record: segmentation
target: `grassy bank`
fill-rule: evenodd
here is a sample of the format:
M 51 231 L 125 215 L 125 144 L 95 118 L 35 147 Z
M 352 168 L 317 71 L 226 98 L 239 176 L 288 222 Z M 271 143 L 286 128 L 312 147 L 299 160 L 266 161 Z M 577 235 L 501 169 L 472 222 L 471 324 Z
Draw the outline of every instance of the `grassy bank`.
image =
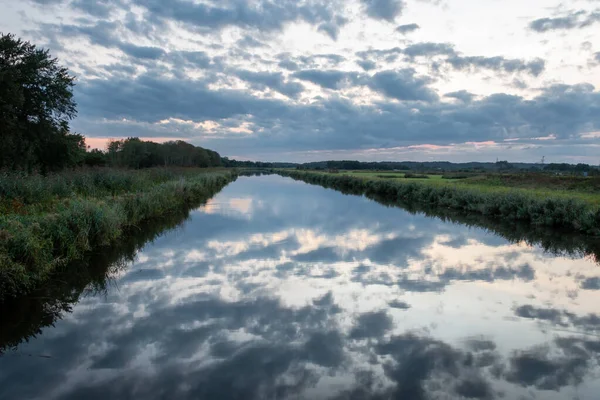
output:
M 178 169 L 154 169 L 139 171 L 100 169 L 72 171 L 46 177 L 36 176 L 24 176 L 4 173 L 0 177 L 0 299 L 32 290 L 46 279 L 53 272 L 83 257 L 86 252 L 109 245 L 140 224 L 147 221 L 180 211 L 206 200 L 235 178 L 234 172 L 224 170 Z
M 277 170 L 279 174 L 315 184 L 339 190 L 347 193 L 362 194 L 383 199 L 389 203 L 418 204 L 431 209 L 439 208 L 472 215 L 481 215 L 491 219 L 519 222 L 537 226 L 554 228 L 591 235 L 600 235 L 600 220 L 599 195 L 595 193 L 588 193 L 561 191 L 544 188 L 529 189 L 506 186 L 495 186 L 490 184 L 464 183 L 457 179 L 447 180 L 434 176 L 427 179 L 406 179 L 401 176 L 395 178 L 383 178 L 376 176 L 381 174 L 307 172 L 291 170 Z
M 484 174 L 470 173 L 420 174 L 406 174 L 401 172 L 353 171 L 343 171 L 339 174 L 369 179 L 386 179 L 395 180 L 400 182 L 413 181 L 437 187 L 454 187 L 475 190 L 486 193 L 503 195 L 508 192 L 519 193 L 535 198 L 544 199 L 551 197 L 557 199 L 573 199 L 587 203 L 591 205 L 600 207 L 600 177 L 554 176 L 542 174 L 520 173 L 490 173 Z

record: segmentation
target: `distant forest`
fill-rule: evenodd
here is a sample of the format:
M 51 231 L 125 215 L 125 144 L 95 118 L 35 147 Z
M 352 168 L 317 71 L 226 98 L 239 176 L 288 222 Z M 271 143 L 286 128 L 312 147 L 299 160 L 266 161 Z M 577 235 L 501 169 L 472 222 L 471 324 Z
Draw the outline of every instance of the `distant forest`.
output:
M 283 163 L 275 162 L 271 163 L 229 160 L 223 165 L 234 167 L 275 168 L 289 168 L 319 170 L 369 170 L 392 171 L 441 172 L 495 172 L 540 171 L 570 174 L 578 174 L 587 173 L 591 175 L 596 175 L 600 173 L 600 167 L 587 164 L 550 163 L 546 164 L 538 163 L 511 163 L 507 161 L 455 163 L 443 161 L 435 162 L 421 162 L 407 161 L 395 162 L 391 161 L 375 162 L 363 162 L 350 160 L 301 163 Z
M 106 153 L 95 149 L 86 154 L 84 164 L 92 166 L 106 165 L 138 169 L 159 166 L 205 167 L 216 167 L 222 165 L 220 156 L 217 152 L 190 144 L 181 140 L 162 143 L 157 143 L 149 141 L 143 141 L 138 138 L 130 138 L 123 140 L 118 140 L 109 142 Z

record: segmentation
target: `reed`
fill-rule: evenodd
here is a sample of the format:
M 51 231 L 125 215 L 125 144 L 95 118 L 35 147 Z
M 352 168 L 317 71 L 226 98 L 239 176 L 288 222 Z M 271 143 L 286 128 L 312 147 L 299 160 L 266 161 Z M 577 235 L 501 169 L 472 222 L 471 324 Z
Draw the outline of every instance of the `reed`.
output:
M 235 172 L 222 170 L 207 172 L 197 169 L 181 171 L 166 169 L 158 169 L 143 172 L 122 170 L 96 171 L 76 171 L 44 178 L 37 176 L 23 176 L 18 180 L 6 173 L 0 183 L 3 207 L 12 207 L 9 212 L 0 214 L 0 299 L 26 292 L 39 285 L 55 270 L 83 257 L 86 252 L 109 245 L 141 223 L 182 210 L 209 198 L 235 178 Z

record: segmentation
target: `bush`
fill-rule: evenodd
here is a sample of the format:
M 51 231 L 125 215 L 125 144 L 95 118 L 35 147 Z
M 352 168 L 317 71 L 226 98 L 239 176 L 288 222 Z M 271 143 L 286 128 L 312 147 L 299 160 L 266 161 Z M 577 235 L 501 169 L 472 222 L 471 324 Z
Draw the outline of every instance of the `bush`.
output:
M 404 175 L 404 178 L 411 179 L 429 179 L 429 175 L 419 174 L 408 173 Z

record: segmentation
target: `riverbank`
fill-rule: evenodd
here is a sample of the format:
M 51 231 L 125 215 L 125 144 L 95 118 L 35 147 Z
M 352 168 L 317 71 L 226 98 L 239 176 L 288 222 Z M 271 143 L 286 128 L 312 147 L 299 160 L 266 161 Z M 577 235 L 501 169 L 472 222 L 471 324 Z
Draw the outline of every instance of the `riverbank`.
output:
M 600 235 L 600 208 L 597 204 L 600 199 L 598 194 L 590 194 L 583 197 L 579 194 L 552 190 L 533 190 L 501 186 L 465 184 L 452 184 L 448 182 L 434 182 L 434 179 L 397 179 L 347 173 L 335 173 L 289 170 L 276 170 L 277 174 L 353 194 L 361 194 L 382 199 L 389 203 L 404 205 L 420 205 L 429 209 L 436 208 L 455 211 L 471 215 L 480 215 L 493 219 L 504 221 L 511 221 L 552 228 L 594 236 Z
M 88 252 L 110 245 L 142 223 L 197 205 L 211 197 L 236 177 L 235 171 L 222 169 L 169 169 L 160 168 L 145 170 L 97 169 L 70 171 L 45 177 L 35 175 L 27 176 L 4 173 L 0 177 L 0 299 L 30 291 L 44 282 L 51 273 L 80 259 Z

